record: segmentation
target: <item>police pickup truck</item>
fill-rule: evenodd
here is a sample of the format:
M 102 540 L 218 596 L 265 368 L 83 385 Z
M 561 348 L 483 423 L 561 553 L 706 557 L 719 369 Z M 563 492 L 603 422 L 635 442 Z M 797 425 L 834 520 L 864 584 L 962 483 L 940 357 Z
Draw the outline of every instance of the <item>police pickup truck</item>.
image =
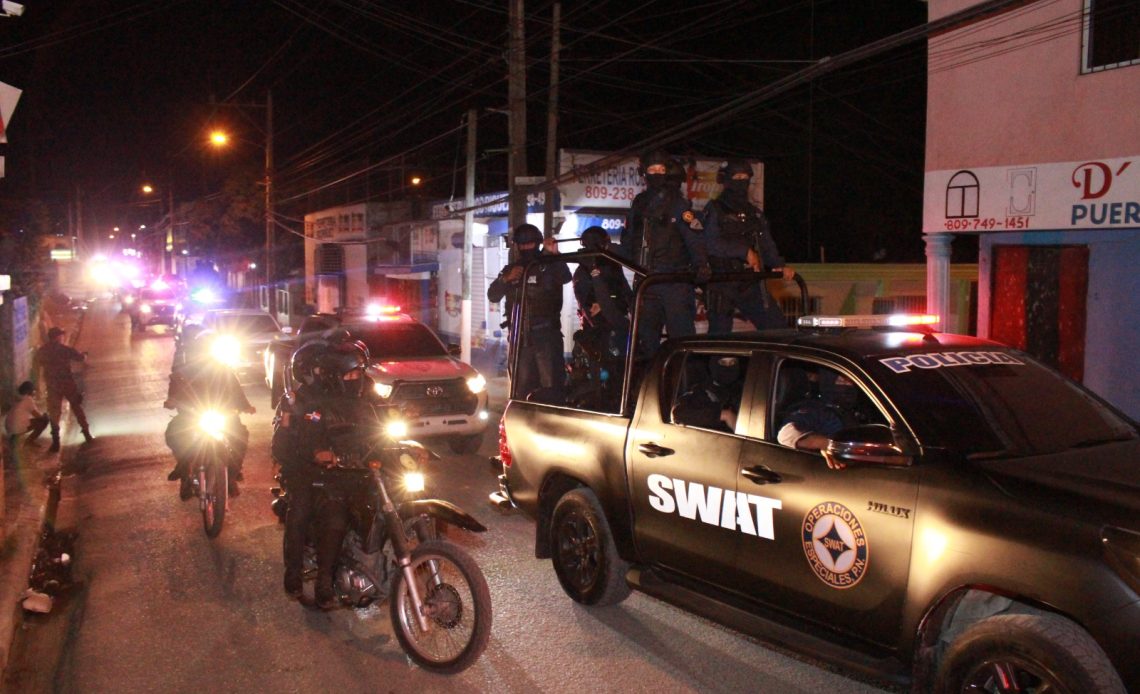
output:
M 629 378 L 619 412 L 603 412 L 511 399 L 500 423 L 500 502 L 512 504 L 536 521 L 535 557 L 549 559 L 566 594 L 584 605 L 618 604 L 633 587 L 781 646 L 918 691 L 1140 692 L 1140 439 L 1136 424 L 1082 387 L 1022 352 L 979 338 L 941 333 L 888 316 L 803 317 L 796 329 L 667 341 L 635 386 Z M 702 387 L 720 394 L 711 412 L 685 406 Z M 737 368 L 718 382 L 708 375 L 727 363 Z M 807 444 L 813 432 L 827 431 L 820 451 Z

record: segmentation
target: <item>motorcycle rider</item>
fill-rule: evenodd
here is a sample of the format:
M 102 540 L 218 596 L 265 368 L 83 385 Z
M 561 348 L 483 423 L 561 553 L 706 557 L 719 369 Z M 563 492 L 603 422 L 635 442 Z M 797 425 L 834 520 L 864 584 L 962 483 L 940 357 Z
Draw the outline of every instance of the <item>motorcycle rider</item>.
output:
M 647 189 L 637 195 L 631 204 L 621 239 L 621 251 L 626 257 L 640 265 L 649 273 L 696 271 L 698 282 L 706 281 L 711 272 L 702 231 L 703 227 L 681 190 L 683 167 L 665 152 L 655 151 L 641 157 L 639 171 L 646 179 Z M 661 330 L 664 325 L 670 339 L 695 333 L 695 290 L 692 284 L 686 282 L 653 285 L 645 292 L 637 326 L 639 357 L 650 358 L 659 349 Z
M 784 280 L 791 280 L 796 271 L 786 266 L 771 235 L 767 220 L 762 211 L 751 202 L 748 193 L 753 173 L 752 165 L 744 159 L 729 159 L 718 172 L 717 179 L 724 187 L 719 197 L 709 203 L 704 212 L 704 225 L 711 267 L 715 272 L 741 272 L 749 268 L 755 271 L 768 270 L 782 272 Z M 709 334 L 723 334 L 732 332 L 734 314 L 737 309 L 759 330 L 786 327 L 786 321 L 778 304 L 762 281 L 712 282 L 705 287 L 705 298 L 709 324 Z
M 333 586 L 333 570 L 348 527 L 348 496 L 354 483 L 359 488 L 359 477 L 354 470 L 333 469 L 339 464 L 366 454 L 382 421 L 373 403 L 371 379 L 364 373 L 369 360 L 367 349 L 362 343 L 352 341 L 346 333 L 306 343 L 293 354 L 291 365 L 295 388 L 281 400 L 275 418 L 271 453 L 281 469 L 289 500 L 283 546 L 284 589 L 291 597 L 302 600 L 304 547 L 309 526 L 316 520 L 316 548 L 318 568 L 315 589 L 316 605 L 324 610 L 334 607 L 337 601 Z
M 180 480 L 180 498 L 185 500 L 192 496 L 192 475 L 191 464 L 194 459 L 198 415 L 205 409 L 215 409 L 227 415 L 229 420 L 226 430 L 229 444 L 235 454 L 228 463 L 228 495 L 235 497 L 240 495 L 238 484 L 242 479 L 242 465 L 248 445 L 249 431 L 240 420 L 240 413 L 254 414 L 257 410 L 248 400 L 234 372 L 211 355 L 212 331 L 204 330 L 184 344 L 181 363 L 176 362 L 171 371 L 167 397 L 162 406 L 178 411 L 167 427 L 165 438 L 176 460 L 176 465 L 166 478 L 170 481 Z
M 518 341 L 519 357 L 517 363 L 518 373 L 512 375 L 517 381 L 515 392 L 524 397 L 530 396 L 557 401 L 564 395 L 565 365 L 563 358 L 563 335 L 561 331 L 562 285 L 571 281 L 571 274 L 566 262 L 540 263 L 527 278 L 526 298 L 527 315 L 521 317 L 522 326 Z M 553 238 L 544 240 L 541 231 L 533 224 L 521 224 L 515 230 L 513 236 L 517 254 L 515 261 L 506 265 L 487 290 L 488 301 L 497 303 L 506 297 L 506 315 L 513 320 L 515 305 L 519 302 L 522 279 L 527 265 L 544 255 L 559 255 L 557 244 Z

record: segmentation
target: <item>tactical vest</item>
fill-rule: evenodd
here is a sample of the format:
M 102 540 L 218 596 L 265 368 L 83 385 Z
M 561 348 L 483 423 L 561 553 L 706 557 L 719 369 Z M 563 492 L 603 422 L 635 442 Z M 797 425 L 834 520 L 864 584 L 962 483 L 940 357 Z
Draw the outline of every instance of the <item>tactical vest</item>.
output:
M 681 195 L 680 191 L 670 188 L 659 194 L 647 191 L 645 200 L 637 214 L 637 219 L 641 225 L 639 246 L 634 249 L 634 260 L 649 271 L 654 272 L 685 270 L 689 265 L 688 253 L 672 215 Z

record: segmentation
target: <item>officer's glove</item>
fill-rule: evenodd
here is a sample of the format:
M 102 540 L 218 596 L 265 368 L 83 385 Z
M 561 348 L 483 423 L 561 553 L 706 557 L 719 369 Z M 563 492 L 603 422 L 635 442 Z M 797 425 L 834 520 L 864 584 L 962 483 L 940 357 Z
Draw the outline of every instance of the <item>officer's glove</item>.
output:
M 707 283 L 711 278 L 712 272 L 711 267 L 707 262 L 697 267 L 696 274 L 696 283 Z

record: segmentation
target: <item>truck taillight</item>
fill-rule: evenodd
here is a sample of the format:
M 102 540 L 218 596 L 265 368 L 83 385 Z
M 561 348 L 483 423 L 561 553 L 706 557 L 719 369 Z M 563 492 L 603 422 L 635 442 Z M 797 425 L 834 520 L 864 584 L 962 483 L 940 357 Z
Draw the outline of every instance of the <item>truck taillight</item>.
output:
M 501 462 L 505 468 L 511 466 L 512 462 L 511 454 L 509 449 L 505 427 L 505 415 L 500 419 L 499 426 L 499 457 Z

